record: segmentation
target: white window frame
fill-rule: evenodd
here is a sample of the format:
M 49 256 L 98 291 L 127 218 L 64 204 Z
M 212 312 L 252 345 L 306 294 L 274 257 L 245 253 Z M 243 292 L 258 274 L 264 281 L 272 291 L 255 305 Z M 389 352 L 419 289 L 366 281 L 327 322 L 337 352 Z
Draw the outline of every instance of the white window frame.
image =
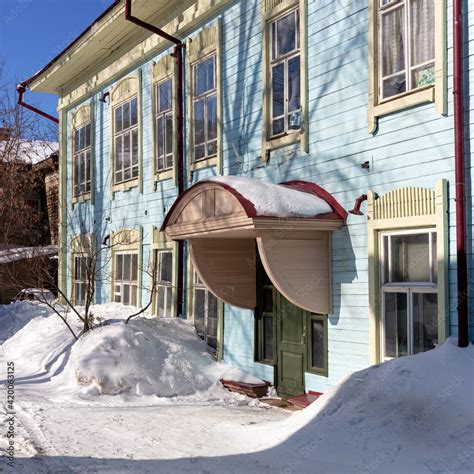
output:
M 194 164 L 217 156 L 218 151 L 219 129 L 218 123 L 219 121 L 219 100 L 218 95 L 217 52 L 212 52 L 212 53 L 201 58 L 192 64 L 192 112 L 193 116 L 192 121 L 193 146 L 192 155 L 192 160 Z M 196 76 L 198 65 L 212 58 L 213 58 L 214 68 L 213 67 L 214 81 L 214 88 L 203 92 L 200 96 L 195 95 L 197 84 Z M 195 104 L 199 101 L 204 101 L 204 142 L 196 144 L 196 137 Z M 207 123 L 208 115 L 208 99 L 213 96 L 215 96 L 216 106 L 216 138 L 209 140 Z M 196 147 L 204 146 L 205 152 L 203 156 L 196 160 Z M 208 145 L 213 142 L 215 143 L 215 153 L 209 154 L 208 151 Z
M 301 93 L 302 87 L 302 66 L 301 43 L 301 29 L 300 8 L 298 6 L 280 15 L 268 22 L 270 45 L 270 79 L 269 83 L 270 87 L 270 107 L 269 136 L 271 140 L 294 133 L 299 133 L 302 126 L 302 97 Z M 289 116 L 296 111 L 289 112 L 289 81 L 288 70 L 289 60 L 299 57 L 300 69 L 300 109 L 300 126 L 297 128 L 289 128 L 288 123 Z M 297 48 L 281 56 L 278 56 L 277 48 L 278 44 L 274 42 L 273 28 L 278 29 L 277 25 L 280 20 L 292 14 L 297 14 L 295 36 Z M 283 63 L 284 69 L 284 114 L 276 117 L 273 116 L 273 71 L 275 66 Z M 283 131 L 277 134 L 273 133 L 273 122 L 284 119 L 284 124 Z M 279 34 L 276 31 L 276 36 Z
M 431 64 L 435 70 L 436 50 L 434 53 L 434 57 L 430 60 L 424 63 L 415 65 L 412 64 L 412 43 L 411 28 L 412 18 L 410 6 L 413 0 L 391 0 L 385 5 L 382 4 L 384 0 L 377 0 L 378 20 L 379 29 L 378 36 L 379 51 L 378 62 L 378 80 L 380 103 L 386 102 L 414 92 L 434 87 L 435 82 L 417 87 L 412 87 L 412 72 L 421 67 Z M 383 76 L 383 37 L 382 22 L 383 16 L 400 8 L 404 8 L 404 21 L 405 41 L 404 48 L 405 66 L 404 70 L 392 74 L 388 76 Z M 404 71 L 406 88 L 404 92 L 386 97 L 383 94 L 383 80 L 393 77 L 401 75 Z M 433 35 L 435 35 L 435 25 L 433 25 Z M 434 44 L 435 38 L 432 39 Z
M 159 250 L 155 250 L 155 260 L 157 267 L 156 275 L 157 279 L 156 284 L 157 293 L 155 299 L 155 314 L 160 317 L 170 317 L 174 316 L 173 311 L 173 303 L 174 297 L 173 293 L 174 253 L 172 249 L 161 249 Z M 163 280 L 162 275 L 162 257 L 165 253 L 171 255 L 171 281 Z M 164 297 L 164 303 L 163 307 L 166 314 L 161 315 L 159 314 L 160 302 L 160 297 Z
M 113 107 L 112 118 L 114 124 L 113 147 L 114 166 L 113 167 L 113 181 L 114 185 L 119 185 L 139 178 L 140 172 L 140 135 L 139 124 L 140 118 L 139 103 L 139 99 L 138 95 L 134 95 Z M 118 109 L 121 109 L 122 113 L 122 127 L 123 125 L 123 111 L 125 106 L 129 103 L 130 115 L 130 120 L 132 115 L 131 110 L 132 110 L 131 105 L 133 101 L 136 101 L 137 118 L 136 123 L 132 124 L 131 121 L 129 126 L 125 129 L 117 130 L 115 125 L 116 123 L 116 114 Z M 117 139 L 120 139 L 122 150 L 123 150 L 125 136 L 129 136 L 130 165 L 126 167 L 124 158 L 122 158 L 120 169 L 117 167 L 119 156 L 117 152 Z M 133 147 L 134 142 L 133 137 L 134 133 L 136 136 L 136 158 L 134 162 Z M 117 173 L 119 172 L 123 175 L 121 180 L 117 180 Z M 130 173 L 130 177 L 125 178 L 125 173 L 127 169 Z
M 407 293 L 407 355 L 413 355 L 413 293 L 425 294 L 424 293 L 438 294 L 438 284 L 434 280 L 434 270 L 437 264 L 433 259 L 433 236 L 436 232 L 436 227 L 427 227 L 429 228 L 409 229 L 398 231 L 388 231 L 379 233 L 380 263 L 380 286 L 381 302 L 380 325 L 380 338 L 381 360 L 389 360 L 393 357 L 385 357 L 385 293 Z M 428 244 L 429 250 L 430 282 L 394 282 L 384 283 L 385 267 L 384 257 L 385 253 L 385 241 L 384 237 L 388 237 L 389 270 L 387 274 L 391 275 L 391 237 L 398 235 L 413 235 L 415 234 L 429 234 L 429 240 Z M 441 329 L 438 326 L 438 335 Z
M 92 170 L 91 172 L 92 140 L 92 123 L 90 121 L 82 124 L 73 130 L 73 188 L 72 190 L 73 198 L 78 198 L 82 196 L 90 194 L 91 190 L 91 178 Z M 76 149 L 76 134 L 80 137 L 83 132 L 86 141 L 88 137 L 89 142 L 85 147 Z M 79 166 L 76 168 L 76 162 L 79 161 Z M 86 132 L 87 127 L 89 127 L 89 133 Z M 80 168 L 80 172 L 76 173 L 78 168 Z M 82 161 L 82 167 L 81 164 L 81 159 Z
M 155 161 L 156 172 L 161 173 L 172 169 L 174 161 L 174 153 L 175 129 L 173 103 L 174 102 L 173 95 L 173 81 L 172 77 L 166 77 L 154 85 L 155 91 L 155 118 L 154 122 L 155 130 L 155 141 L 156 139 L 155 148 L 156 152 Z M 160 111 L 160 87 L 169 82 L 170 86 L 170 103 L 168 108 Z M 171 135 L 171 152 L 167 153 L 167 144 L 166 140 L 167 120 L 171 116 L 171 126 L 172 130 Z M 158 127 L 158 121 L 161 119 L 164 125 L 162 130 L 163 148 L 163 154 L 159 156 L 158 139 L 159 132 Z M 160 158 L 163 162 L 163 166 L 159 166 Z
M 140 272 L 139 263 L 140 257 L 138 251 L 119 251 L 113 251 L 114 265 L 113 292 L 113 301 L 118 303 L 127 304 L 131 306 L 138 306 L 139 300 L 139 276 Z M 118 267 L 117 269 L 118 256 L 131 255 L 130 264 L 130 279 L 125 279 L 123 270 L 124 268 L 122 259 L 122 278 L 118 280 Z M 129 303 L 124 303 L 124 289 L 127 285 L 130 289 L 129 298 Z M 133 256 L 135 256 L 137 261 L 136 268 L 136 279 L 132 279 L 133 273 Z M 132 290 L 133 288 L 135 292 L 135 305 L 133 305 Z

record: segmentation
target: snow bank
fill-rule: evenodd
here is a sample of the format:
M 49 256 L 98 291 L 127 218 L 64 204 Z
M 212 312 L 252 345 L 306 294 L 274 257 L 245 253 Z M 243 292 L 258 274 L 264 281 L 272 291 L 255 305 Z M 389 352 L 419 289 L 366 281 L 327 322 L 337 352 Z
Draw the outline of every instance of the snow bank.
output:
M 414 472 L 470 472 L 474 463 L 474 346 L 464 349 L 457 348 L 455 340 L 450 339 L 437 349 L 414 356 L 397 359 L 353 374 L 306 409 L 276 425 L 269 425 L 255 435 L 256 439 L 266 440 L 257 447 L 263 449 L 278 445 L 272 452 L 284 461 L 279 472 L 311 472 L 317 464 L 319 472 L 382 472 L 387 473 Z
M 209 181 L 217 182 L 230 186 L 247 199 L 252 202 L 259 216 L 288 218 L 292 217 L 296 218 L 301 217 L 314 217 L 318 215 L 332 212 L 331 206 L 324 200 L 317 196 L 297 190 L 252 178 L 232 176 L 216 176 L 209 179 Z
M 0 344 L 1 344 L 13 336 L 32 320 L 37 317 L 43 318 L 51 314 L 49 309 L 43 306 L 29 303 L 30 302 L 20 302 L 10 305 L 0 305 Z
M 165 397 L 187 396 L 212 391 L 224 375 L 255 382 L 262 382 L 235 369 L 231 369 L 225 364 L 216 362 L 208 351 L 207 345 L 197 337 L 194 328 L 189 324 L 174 318 L 153 320 L 140 318 L 132 321 L 126 325 L 121 321 L 95 329 L 80 339 L 74 346 L 64 372 L 59 378 L 61 384 L 80 388 L 89 395 L 114 395 L 123 394 Z

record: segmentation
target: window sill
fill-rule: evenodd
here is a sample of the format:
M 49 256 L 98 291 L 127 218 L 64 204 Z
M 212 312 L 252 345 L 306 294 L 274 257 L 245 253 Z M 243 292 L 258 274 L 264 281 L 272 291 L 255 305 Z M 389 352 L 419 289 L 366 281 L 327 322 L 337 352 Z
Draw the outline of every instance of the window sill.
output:
M 302 138 L 303 138 L 303 134 L 302 129 L 279 137 L 278 138 L 268 139 L 265 143 L 265 151 L 272 151 L 287 146 L 301 142 Z
M 155 182 L 167 180 L 173 178 L 174 174 L 174 170 L 172 169 L 169 169 L 165 170 L 158 172 L 155 173 Z
M 139 183 L 139 178 L 134 178 L 134 179 L 120 183 L 116 184 L 113 184 L 112 189 L 113 192 L 124 191 L 126 191 L 132 188 L 137 187 L 138 187 Z
M 194 162 L 192 162 L 190 166 L 190 170 L 193 171 L 206 168 L 213 166 L 217 166 L 218 164 L 218 159 L 217 155 L 205 159 Z
M 326 377 L 328 377 L 328 371 L 323 369 L 311 368 L 307 368 L 305 372 L 310 374 L 315 375 Z
M 89 201 L 91 201 L 91 194 L 90 192 L 88 193 L 77 196 L 71 198 L 71 202 L 73 205 Z
M 426 103 L 435 102 L 435 87 L 432 85 L 427 88 L 411 92 L 406 94 L 379 104 L 373 107 L 373 119 L 398 111 L 414 106 Z M 370 132 L 374 133 L 375 129 Z

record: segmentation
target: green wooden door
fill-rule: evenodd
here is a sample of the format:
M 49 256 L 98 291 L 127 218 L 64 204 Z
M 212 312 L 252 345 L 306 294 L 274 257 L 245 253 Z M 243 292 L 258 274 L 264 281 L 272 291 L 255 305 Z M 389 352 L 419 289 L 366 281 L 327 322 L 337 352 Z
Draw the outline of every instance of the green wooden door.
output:
M 280 294 L 276 292 L 277 296 L 276 300 L 277 307 L 276 315 L 277 329 L 276 333 L 277 339 L 277 365 L 276 369 L 278 382 L 277 389 L 279 396 L 285 397 L 304 393 L 304 371 L 306 352 L 306 347 L 305 343 L 306 335 L 306 312 L 288 301 Z

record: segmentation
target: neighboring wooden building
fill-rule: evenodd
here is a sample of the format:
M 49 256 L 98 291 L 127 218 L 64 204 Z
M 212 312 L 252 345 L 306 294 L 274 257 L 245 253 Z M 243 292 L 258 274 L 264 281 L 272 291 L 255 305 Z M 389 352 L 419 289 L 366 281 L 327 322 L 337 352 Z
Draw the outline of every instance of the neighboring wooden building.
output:
M 184 194 L 178 197 L 176 72 L 171 43 L 125 20 L 123 1 L 112 5 L 92 26 L 36 75 L 30 84 L 32 91 L 58 93 L 60 120 L 60 271 L 62 288 L 70 294 L 83 278 L 74 264 L 81 255 L 71 243 L 86 235 L 101 244 L 106 235 L 129 235 L 127 243 L 111 249 L 108 279 L 97 283 L 96 302 L 146 303 L 149 276 L 142 270 L 150 262 L 159 265 L 159 294 L 152 308 L 157 316 L 175 316 L 179 310 L 224 360 L 275 384 L 283 396 L 311 391 L 324 392 L 350 373 L 386 359 L 431 349 L 456 331 L 454 130 L 452 88 L 451 0 L 398 1 L 204 0 L 165 2 L 133 1 L 134 15 L 185 41 L 185 129 Z M 347 214 L 359 195 L 369 195 L 362 214 Z M 465 38 L 471 48 L 474 16 L 468 13 Z M 471 281 L 467 297 L 472 308 L 472 247 L 468 255 Z M 294 207 L 286 207 L 288 190 L 295 193 Z M 472 186 L 468 186 L 468 208 L 472 209 Z M 275 186 L 258 194 L 264 182 Z M 227 177 L 221 182 L 210 179 L 218 174 Z M 472 184 L 472 167 L 465 169 Z M 248 178 L 243 187 L 236 177 Z M 472 236 L 472 210 L 468 219 Z M 472 72 L 472 55 L 466 61 Z

